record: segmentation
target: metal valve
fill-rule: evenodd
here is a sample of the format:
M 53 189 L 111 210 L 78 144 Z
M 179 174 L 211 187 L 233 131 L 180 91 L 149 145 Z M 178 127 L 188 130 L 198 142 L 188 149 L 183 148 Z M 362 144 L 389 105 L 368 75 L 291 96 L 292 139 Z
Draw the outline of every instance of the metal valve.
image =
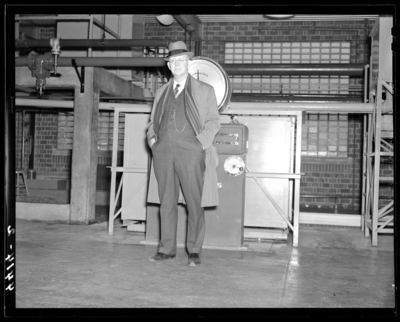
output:
M 51 40 L 50 38 L 50 42 L 51 48 L 52 46 L 51 52 L 54 56 L 54 72 L 49 75 L 52 77 L 60 77 L 61 75 L 57 73 L 57 61 L 58 57 L 61 53 L 60 46 L 60 39 L 58 38 L 52 38 Z
M 36 88 L 38 92 L 40 98 L 43 94 L 45 89 L 46 83 L 46 78 L 50 76 L 50 72 L 53 70 L 54 64 L 54 59 L 51 53 L 47 52 L 45 54 L 41 55 L 33 51 L 28 54 L 28 67 L 31 71 L 33 77 L 36 77 Z

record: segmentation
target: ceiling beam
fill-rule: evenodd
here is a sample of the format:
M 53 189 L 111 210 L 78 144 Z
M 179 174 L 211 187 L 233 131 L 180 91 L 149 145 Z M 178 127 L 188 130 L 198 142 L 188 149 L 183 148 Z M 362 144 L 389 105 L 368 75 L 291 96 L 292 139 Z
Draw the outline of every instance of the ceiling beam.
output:
M 189 32 L 193 40 L 201 40 L 202 38 L 202 23 L 200 19 L 195 15 L 174 15 L 175 20 L 188 32 Z

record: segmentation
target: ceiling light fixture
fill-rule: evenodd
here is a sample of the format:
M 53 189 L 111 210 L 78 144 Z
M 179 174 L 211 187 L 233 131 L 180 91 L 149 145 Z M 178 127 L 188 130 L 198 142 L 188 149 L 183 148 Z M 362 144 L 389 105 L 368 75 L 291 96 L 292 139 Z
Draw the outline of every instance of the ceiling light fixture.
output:
M 272 15 L 266 14 L 264 14 L 265 19 L 266 18 L 275 19 L 284 19 L 291 18 L 295 16 L 294 14 L 277 15 L 273 14 Z
M 156 20 L 163 25 L 168 26 L 172 24 L 174 20 L 174 17 L 171 15 L 158 15 L 160 16 L 156 16 Z

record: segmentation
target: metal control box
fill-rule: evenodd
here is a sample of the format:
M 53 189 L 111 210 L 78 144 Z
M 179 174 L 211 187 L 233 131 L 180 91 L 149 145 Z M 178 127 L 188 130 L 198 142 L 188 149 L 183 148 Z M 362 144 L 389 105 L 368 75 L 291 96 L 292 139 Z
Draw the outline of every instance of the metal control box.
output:
M 247 125 L 240 124 L 222 123 L 220 131 L 216 135 L 214 142 L 214 146 L 216 147 L 218 154 L 228 154 L 239 155 L 246 154 L 248 150 L 248 143 L 249 131 Z
M 214 144 L 218 152 L 219 162 L 217 169 L 219 196 L 219 206 L 206 209 L 206 235 L 204 244 L 209 245 L 231 247 L 243 247 L 244 225 L 245 199 L 246 169 L 246 155 L 248 148 L 248 137 L 249 131 L 247 126 L 242 124 L 221 124 L 221 128 L 214 140 Z

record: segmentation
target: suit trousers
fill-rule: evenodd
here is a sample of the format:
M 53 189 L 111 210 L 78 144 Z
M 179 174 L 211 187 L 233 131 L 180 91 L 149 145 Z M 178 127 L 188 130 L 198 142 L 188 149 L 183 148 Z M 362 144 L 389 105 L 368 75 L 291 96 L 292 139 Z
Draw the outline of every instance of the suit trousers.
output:
M 161 235 L 159 248 L 159 252 L 167 254 L 176 254 L 177 242 L 178 209 L 179 191 L 179 187 L 181 187 L 185 199 L 188 212 L 187 239 L 186 244 L 189 253 L 200 253 L 202 248 L 205 234 L 205 227 L 204 208 L 201 207 L 201 200 L 204 181 L 205 161 L 205 152 L 201 144 L 195 136 L 193 130 L 180 133 L 174 130 L 161 133 L 158 139 L 152 147 L 154 171 L 158 184 L 158 189 L 160 200 Z

